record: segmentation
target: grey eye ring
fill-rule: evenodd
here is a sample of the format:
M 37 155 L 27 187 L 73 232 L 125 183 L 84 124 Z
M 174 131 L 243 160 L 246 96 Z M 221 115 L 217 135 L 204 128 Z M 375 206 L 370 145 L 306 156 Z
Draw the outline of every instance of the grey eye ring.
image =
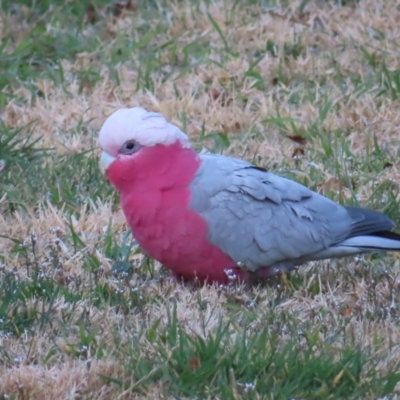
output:
M 134 140 L 127 140 L 122 146 L 119 152 L 121 154 L 128 155 L 133 154 L 140 150 L 141 146 Z

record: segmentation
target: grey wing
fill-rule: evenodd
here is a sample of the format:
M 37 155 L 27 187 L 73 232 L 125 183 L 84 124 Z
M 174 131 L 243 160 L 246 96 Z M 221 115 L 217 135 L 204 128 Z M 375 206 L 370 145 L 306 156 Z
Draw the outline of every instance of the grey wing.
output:
M 320 195 L 293 181 L 275 175 L 244 161 L 216 155 L 202 155 L 202 164 L 191 184 L 192 196 L 191 206 L 206 219 L 209 227 L 208 234 L 209 240 L 220 248 L 234 260 L 243 263 L 249 269 L 254 271 L 261 267 L 270 266 L 278 262 L 298 259 L 325 249 L 345 239 L 351 232 L 352 221 L 346 208 Z

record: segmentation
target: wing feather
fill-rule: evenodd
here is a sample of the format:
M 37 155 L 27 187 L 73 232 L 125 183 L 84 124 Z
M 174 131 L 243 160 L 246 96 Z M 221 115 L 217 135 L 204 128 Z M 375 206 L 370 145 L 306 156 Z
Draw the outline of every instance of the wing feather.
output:
M 346 208 L 322 196 L 295 182 L 254 167 L 248 162 L 218 155 L 201 155 L 202 163 L 191 185 L 192 194 L 191 207 L 200 213 L 207 221 L 209 227 L 208 234 L 209 240 L 221 249 L 237 262 L 242 262 L 251 270 L 285 261 L 303 257 L 323 250 L 347 237 L 351 230 L 351 218 Z

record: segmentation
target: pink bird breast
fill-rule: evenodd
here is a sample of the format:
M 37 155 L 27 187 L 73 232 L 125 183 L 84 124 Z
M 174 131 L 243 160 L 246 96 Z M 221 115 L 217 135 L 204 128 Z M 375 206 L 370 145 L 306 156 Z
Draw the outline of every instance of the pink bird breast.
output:
M 207 224 L 204 218 L 195 211 L 189 208 L 191 197 L 189 185 L 201 163 L 200 159 L 195 151 L 189 148 L 184 149 L 178 141 L 168 146 L 158 144 L 150 147 L 144 147 L 136 154 L 132 156 L 119 156 L 110 166 L 107 172 L 108 178 L 121 193 L 121 201 L 123 210 L 132 230 L 133 235 L 143 249 L 152 257 L 159 261 L 179 276 L 190 279 L 196 277 L 202 281 L 228 283 L 228 278 L 224 270 L 237 266 L 235 262 L 218 248 L 210 243 L 207 238 Z

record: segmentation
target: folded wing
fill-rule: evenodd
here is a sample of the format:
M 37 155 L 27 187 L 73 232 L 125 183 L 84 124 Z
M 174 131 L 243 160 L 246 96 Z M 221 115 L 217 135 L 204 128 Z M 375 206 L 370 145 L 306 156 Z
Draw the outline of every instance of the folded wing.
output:
M 191 185 L 192 195 L 191 207 L 201 214 L 206 220 L 209 227 L 208 234 L 209 240 L 237 262 L 241 262 L 249 269 L 254 271 L 259 268 L 292 261 L 295 266 L 309 260 L 341 256 L 361 252 L 359 240 L 342 249 L 341 243 L 393 228 L 393 222 L 382 214 L 369 210 L 352 207 L 345 207 L 295 182 L 273 174 L 244 161 L 218 155 L 201 155 L 202 163 Z M 400 249 L 400 241 L 396 244 Z

